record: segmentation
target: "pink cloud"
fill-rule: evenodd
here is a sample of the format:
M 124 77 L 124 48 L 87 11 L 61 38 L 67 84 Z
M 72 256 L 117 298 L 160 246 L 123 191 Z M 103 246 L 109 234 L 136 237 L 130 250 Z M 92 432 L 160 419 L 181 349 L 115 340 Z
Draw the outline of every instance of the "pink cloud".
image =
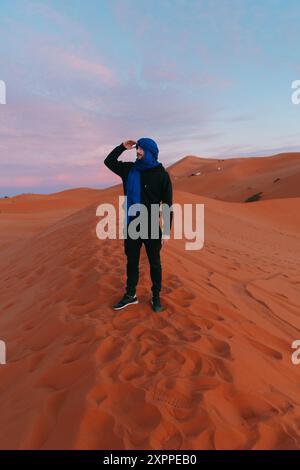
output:
M 55 54 L 57 60 L 61 63 L 72 68 L 100 79 L 104 83 L 108 85 L 117 84 L 118 82 L 117 77 L 113 70 L 98 62 L 91 61 L 84 58 L 71 52 L 56 49 L 51 52 Z
M 9 188 L 14 186 L 17 187 L 29 187 L 38 186 L 43 184 L 45 180 L 45 178 L 41 176 L 12 176 L 8 178 L 7 176 L 5 177 L 0 176 L 0 186 L 4 188 Z
M 66 78 L 70 80 L 70 69 L 74 72 L 73 78 L 76 78 L 76 72 L 101 82 L 106 86 L 110 86 L 119 84 L 118 75 L 115 70 L 105 63 L 104 53 L 99 57 L 99 51 L 95 49 L 93 42 L 82 26 L 66 17 L 59 12 L 45 4 L 39 4 L 32 2 L 20 8 L 30 9 L 30 10 L 44 16 L 47 21 L 55 22 L 61 30 L 61 34 L 68 30 L 68 36 L 64 39 L 63 43 L 59 40 L 49 34 L 42 34 L 33 28 L 29 27 L 25 24 L 18 22 L 12 18 L 7 18 L 7 26 L 11 31 L 15 31 L 12 41 L 18 44 L 21 40 L 24 44 L 23 56 L 33 56 L 37 65 L 36 72 L 41 66 L 43 75 L 46 68 L 48 79 Z M 59 39 L 59 34 L 55 37 Z
M 116 184 L 121 183 L 121 179 L 117 176 L 112 174 L 108 171 L 102 172 L 98 167 L 98 174 L 97 172 L 97 168 L 95 167 L 93 172 L 87 172 L 84 174 L 76 172 L 78 174 L 70 173 L 60 173 L 54 176 L 51 183 L 62 183 L 62 185 L 70 186 L 74 187 L 85 186 L 90 186 L 105 187 Z

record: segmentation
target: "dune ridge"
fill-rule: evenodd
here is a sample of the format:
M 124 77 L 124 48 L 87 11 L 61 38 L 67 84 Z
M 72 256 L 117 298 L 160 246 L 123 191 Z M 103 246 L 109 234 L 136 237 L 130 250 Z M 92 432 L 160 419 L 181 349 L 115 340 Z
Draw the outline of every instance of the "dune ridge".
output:
M 295 197 L 300 197 L 300 152 L 294 152 L 262 157 L 232 158 L 221 159 L 187 156 L 167 168 L 173 178 L 174 185 L 177 189 L 216 199 L 234 202 L 243 202 L 247 198 L 262 191 L 262 200 Z

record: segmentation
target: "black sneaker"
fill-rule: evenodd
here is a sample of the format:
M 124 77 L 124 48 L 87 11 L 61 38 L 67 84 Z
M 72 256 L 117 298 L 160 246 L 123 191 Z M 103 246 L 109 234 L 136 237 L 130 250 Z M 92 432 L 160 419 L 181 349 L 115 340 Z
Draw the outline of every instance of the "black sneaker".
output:
M 163 306 L 161 305 L 160 298 L 159 296 L 154 296 L 153 295 L 151 304 L 152 306 L 152 310 L 155 312 L 159 312 L 163 310 Z
M 138 299 L 137 299 L 136 295 L 132 296 L 126 293 L 125 293 L 121 300 L 117 303 L 112 306 L 112 307 L 114 310 L 118 310 L 124 308 L 129 305 L 138 303 Z

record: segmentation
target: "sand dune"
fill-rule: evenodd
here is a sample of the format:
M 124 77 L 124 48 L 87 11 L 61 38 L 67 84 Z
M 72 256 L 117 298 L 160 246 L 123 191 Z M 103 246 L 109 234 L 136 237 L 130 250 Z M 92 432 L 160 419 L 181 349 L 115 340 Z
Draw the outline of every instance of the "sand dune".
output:
M 184 177 L 182 160 L 177 167 L 179 179 L 175 180 L 174 202 L 205 204 L 205 247 L 197 252 L 184 250 L 185 240 L 171 239 L 162 249 L 163 279 L 162 299 L 167 309 L 155 315 L 150 306 L 150 279 L 147 257 L 143 246 L 140 263 L 139 304 L 117 312 L 110 308 L 123 292 L 125 281 L 125 258 L 122 240 L 99 240 L 95 235 L 97 205 L 102 202 L 117 202 L 118 195 L 122 194 L 120 185 L 87 196 L 84 207 L 75 207 L 81 196 L 74 190 L 71 195 L 72 203 L 58 202 L 60 210 L 71 210 L 69 214 L 58 213 L 56 219 L 24 239 L 17 239 L 0 253 L 1 268 L 0 279 L 0 338 L 7 342 L 7 364 L 0 367 L 0 448 L 37 449 L 289 449 L 300 448 L 299 414 L 300 410 L 299 386 L 300 367 L 291 363 L 291 342 L 300 338 L 299 209 L 300 196 L 280 197 L 249 204 L 216 200 L 191 190 L 189 172 L 195 171 L 194 160 L 184 160 Z M 32 207 L 34 199 L 25 201 L 32 216 L 37 216 Z M 227 192 L 224 176 L 219 196 Z M 254 164 L 261 168 L 269 165 L 255 160 Z M 49 206 L 58 198 L 48 197 Z
M 8 198 L 0 198 L 0 251 L 9 247 L 17 240 L 28 238 L 48 226 L 79 209 L 88 205 L 93 201 L 98 199 L 101 190 L 96 190 L 85 188 L 77 188 L 79 189 L 66 190 L 51 194 L 24 194 Z
M 191 192 L 196 194 L 226 201 L 242 202 L 247 198 L 258 192 L 262 192 L 262 199 L 285 198 L 296 197 L 300 197 L 300 153 L 288 153 L 265 157 L 238 158 L 226 159 L 211 159 L 192 156 L 188 156 L 180 160 L 168 168 L 173 178 L 174 185 L 177 189 Z M 198 175 L 191 176 L 193 173 L 201 173 Z

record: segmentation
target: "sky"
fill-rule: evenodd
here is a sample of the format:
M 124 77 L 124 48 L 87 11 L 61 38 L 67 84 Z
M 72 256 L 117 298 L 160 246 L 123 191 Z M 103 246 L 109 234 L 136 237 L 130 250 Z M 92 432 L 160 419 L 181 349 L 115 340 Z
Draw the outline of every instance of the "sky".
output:
M 296 0 L 87 0 L 54 0 L 48 1 L 0 0 L 0 79 L 6 84 L 6 104 L 0 104 L 0 197 L 23 193 L 48 193 L 74 187 L 104 188 L 120 182 L 120 178 L 105 167 L 103 161 L 111 150 L 125 140 L 149 137 L 158 142 L 159 160 L 165 167 L 187 155 L 222 158 L 270 155 L 287 151 L 300 151 L 299 131 L 300 106 L 292 103 L 292 81 L 300 79 L 300 2 Z M 136 151 L 124 151 L 120 159 L 134 162 Z

